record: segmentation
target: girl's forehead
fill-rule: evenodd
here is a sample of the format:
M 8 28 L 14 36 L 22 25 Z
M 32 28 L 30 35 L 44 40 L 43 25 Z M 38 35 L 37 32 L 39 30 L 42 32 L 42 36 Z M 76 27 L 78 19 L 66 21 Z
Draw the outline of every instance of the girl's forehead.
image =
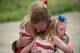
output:
M 66 28 L 67 27 L 66 23 L 61 23 L 63 22 L 59 23 L 58 27 L 62 27 Z

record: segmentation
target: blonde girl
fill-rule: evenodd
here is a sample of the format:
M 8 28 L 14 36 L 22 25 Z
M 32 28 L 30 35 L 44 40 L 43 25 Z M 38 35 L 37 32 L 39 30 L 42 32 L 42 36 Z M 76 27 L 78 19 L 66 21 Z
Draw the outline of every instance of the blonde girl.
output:
M 67 21 L 65 17 L 63 15 L 59 14 L 58 13 L 58 18 L 54 18 L 52 21 L 50 28 L 51 28 L 50 32 L 51 32 L 52 43 L 54 46 L 54 44 L 65 53 L 72 53 L 73 48 L 72 45 L 72 40 L 71 36 L 66 33 Z M 64 40 L 66 41 L 59 39 L 64 36 L 65 36 L 66 36 L 67 40 Z M 53 35 L 52 36 L 52 34 L 53 34 Z M 64 41 L 64 42 L 63 43 L 63 41 Z M 66 45 L 66 43 L 67 43 L 67 44 Z

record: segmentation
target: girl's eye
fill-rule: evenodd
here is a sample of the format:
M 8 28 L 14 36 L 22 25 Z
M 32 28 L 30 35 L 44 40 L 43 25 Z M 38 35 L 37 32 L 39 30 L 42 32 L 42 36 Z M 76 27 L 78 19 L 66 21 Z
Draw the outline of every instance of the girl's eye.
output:
M 59 29 L 62 31 L 64 29 Z

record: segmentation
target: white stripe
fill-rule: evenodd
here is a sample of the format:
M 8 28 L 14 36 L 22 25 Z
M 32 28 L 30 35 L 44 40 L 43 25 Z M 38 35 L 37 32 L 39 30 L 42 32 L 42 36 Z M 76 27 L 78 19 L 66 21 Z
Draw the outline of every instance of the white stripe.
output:
M 29 33 L 24 30 L 26 29 L 20 29 L 19 32 L 22 32 L 27 34 L 28 35 L 32 35 L 30 34 Z
M 40 53 L 48 53 L 46 52 L 50 53 L 54 53 L 54 50 L 47 50 L 40 47 L 37 47 L 37 50 L 40 51 L 42 52 Z
M 51 46 L 52 44 L 51 43 L 41 39 L 39 36 L 36 40 L 36 42 L 46 46 Z

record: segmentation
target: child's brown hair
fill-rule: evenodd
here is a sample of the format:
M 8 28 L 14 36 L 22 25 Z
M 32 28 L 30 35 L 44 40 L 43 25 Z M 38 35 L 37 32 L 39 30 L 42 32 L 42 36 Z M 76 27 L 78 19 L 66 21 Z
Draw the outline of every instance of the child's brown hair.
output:
M 34 1 L 30 7 L 29 10 L 28 15 L 24 17 L 24 18 L 21 24 L 20 25 L 20 29 L 24 27 L 27 22 L 30 22 L 31 24 L 35 24 L 41 21 L 46 21 L 46 22 L 50 20 L 51 18 L 50 12 L 49 12 L 48 8 L 47 8 L 45 3 L 43 2 L 45 1 L 39 0 L 38 1 Z

